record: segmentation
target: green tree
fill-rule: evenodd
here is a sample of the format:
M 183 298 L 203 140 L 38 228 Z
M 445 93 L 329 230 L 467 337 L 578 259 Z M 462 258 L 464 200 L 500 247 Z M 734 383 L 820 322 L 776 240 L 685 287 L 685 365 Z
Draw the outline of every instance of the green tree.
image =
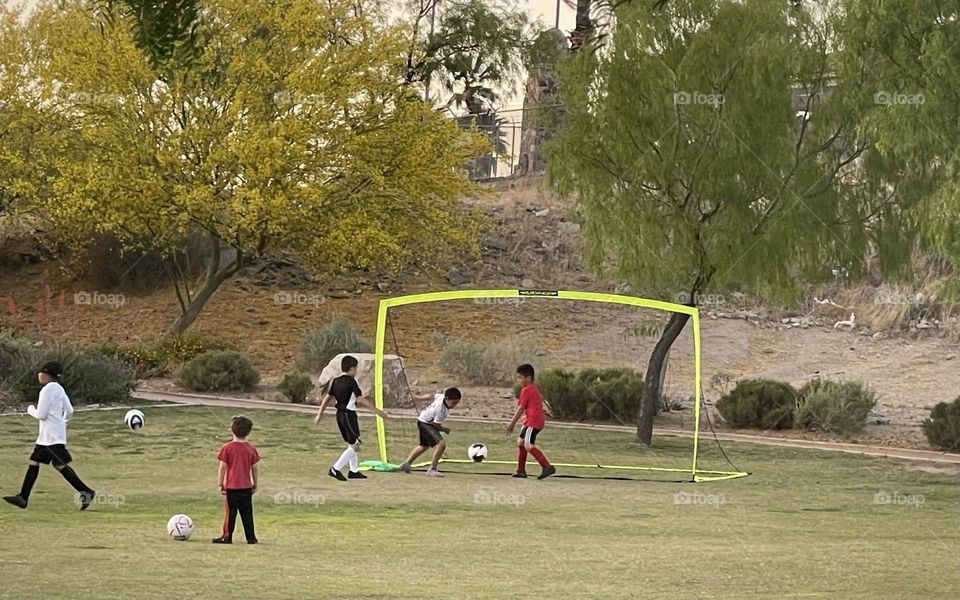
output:
M 158 67 L 165 64 L 187 65 L 199 57 L 204 47 L 200 34 L 202 6 L 199 0 L 96 0 L 95 11 L 104 23 L 115 26 L 120 22 L 128 24 L 134 41 L 153 66 Z
M 70 128 L 57 134 L 59 151 L 48 148 L 42 159 L 51 167 L 53 194 L 32 196 L 29 208 L 50 219 L 79 246 L 97 232 L 111 231 L 127 246 L 143 245 L 172 254 L 189 234 L 206 236 L 212 253 L 205 276 L 195 291 L 183 277 L 175 285 L 181 312 L 169 331 L 178 334 L 191 325 L 218 287 L 251 260 L 271 250 L 291 249 L 317 270 L 325 273 L 353 268 L 398 269 L 415 258 L 439 259 L 445 252 L 471 247 L 475 227 L 459 200 L 472 189 L 462 167 L 485 147 L 482 137 L 464 132 L 429 108 L 405 84 L 398 62 L 405 45 L 405 32 L 363 15 L 349 0 L 292 0 L 284 4 L 220 0 L 208 2 L 208 41 L 200 58 L 189 68 L 153 69 L 123 30 L 101 29 L 96 18 L 78 2 L 61 8 L 43 7 L 23 25 L 28 39 L 47 40 L 31 46 L 29 79 L 43 92 L 47 112 L 66 117 Z
M 881 183 L 863 175 L 865 142 L 857 134 L 859 105 L 850 99 L 859 81 L 835 82 L 828 52 L 833 33 L 788 3 L 759 0 L 673 0 L 660 8 L 648 2 L 620 4 L 600 52 L 577 53 L 561 64 L 560 88 L 565 104 L 565 121 L 548 151 L 550 181 L 563 194 L 575 194 L 584 218 L 589 257 L 596 267 L 609 263 L 617 276 L 650 294 L 693 306 L 704 292 L 722 292 L 734 285 L 770 299 L 790 298 L 801 282 L 825 277 L 834 263 L 851 264 L 854 275 L 861 273 L 868 244 L 888 248 L 888 240 L 902 238 L 903 227 L 890 227 L 897 209 L 883 193 Z M 638 415 L 638 439 L 650 443 L 665 356 L 689 318 L 675 313 L 668 320 L 648 361 L 644 399 Z

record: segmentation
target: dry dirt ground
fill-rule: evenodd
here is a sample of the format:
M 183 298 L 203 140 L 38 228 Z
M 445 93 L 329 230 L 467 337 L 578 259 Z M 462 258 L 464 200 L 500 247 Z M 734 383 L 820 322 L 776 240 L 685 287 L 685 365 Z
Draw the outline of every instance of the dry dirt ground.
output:
M 487 201 L 486 209 L 496 227 L 485 236 L 480 255 L 451 266 L 450 273 L 411 273 L 386 279 L 371 275 L 326 279 L 291 288 L 281 278 L 265 281 L 246 275 L 227 282 L 214 296 L 189 333 L 233 342 L 249 353 L 262 374 L 264 384 L 254 397 L 276 397 L 270 385 L 293 366 L 298 344 L 310 328 L 321 326 L 335 313 L 349 316 L 372 339 L 379 299 L 395 295 L 448 289 L 537 287 L 543 289 L 612 290 L 616 287 L 589 274 L 579 257 L 577 228 L 568 222 L 569 207 L 531 187 L 505 190 Z M 933 335 L 879 337 L 830 327 L 786 328 L 776 320 L 713 318 L 704 313 L 702 324 L 703 348 L 702 388 L 709 404 L 719 398 L 720 390 L 710 384 L 713 376 L 767 377 L 801 384 L 814 377 L 865 381 L 876 390 L 879 400 L 876 412 L 890 418 L 889 425 L 872 424 L 852 441 L 877 445 L 928 448 L 919 425 L 934 404 L 954 399 L 960 389 L 956 342 Z M 391 321 L 398 343 L 387 337 L 387 352 L 399 350 L 408 363 L 410 382 L 422 392 L 455 383 L 436 366 L 437 350 L 429 337 L 432 331 L 475 341 L 506 343 L 526 349 L 537 367 L 625 366 L 644 371 L 654 339 L 630 334 L 638 324 L 658 315 L 627 307 L 531 298 L 520 304 L 487 304 L 470 301 L 435 303 L 395 309 Z M 179 311 L 172 289 L 143 293 L 91 289 L 84 281 L 65 275 L 56 262 L 0 268 L 0 327 L 47 344 L 141 344 L 159 340 Z M 689 326 L 673 348 L 666 383 L 668 394 L 687 408 L 662 416 L 658 427 L 690 428 L 693 385 L 692 339 Z M 506 416 L 512 408 L 507 388 L 465 388 L 471 401 L 463 410 L 464 416 Z M 80 292 L 123 293 L 122 304 L 75 304 L 74 295 Z M 323 300 L 310 304 L 278 304 L 275 299 L 279 292 L 298 292 Z M 776 432 L 779 436 L 831 439 L 811 433 Z M 170 390 L 171 382 L 153 381 L 151 387 Z

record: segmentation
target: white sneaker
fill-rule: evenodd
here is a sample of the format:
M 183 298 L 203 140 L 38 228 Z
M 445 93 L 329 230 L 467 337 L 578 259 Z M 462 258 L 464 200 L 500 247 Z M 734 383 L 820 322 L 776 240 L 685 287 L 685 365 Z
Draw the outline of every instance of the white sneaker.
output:
M 431 468 L 427 470 L 426 475 L 430 477 L 444 477 L 444 475 L 436 469 L 432 468 Z

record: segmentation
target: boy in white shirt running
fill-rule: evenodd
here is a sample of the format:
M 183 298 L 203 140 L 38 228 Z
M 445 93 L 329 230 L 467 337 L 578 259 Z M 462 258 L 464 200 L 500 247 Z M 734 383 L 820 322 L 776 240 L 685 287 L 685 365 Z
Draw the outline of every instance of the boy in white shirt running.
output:
M 431 466 L 425 475 L 435 477 L 444 477 L 438 469 L 438 464 L 446 448 L 446 444 L 441 432 L 450 434 L 450 429 L 442 424 L 448 415 L 450 409 L 455 408 L 462 398 L 459 388 L 449 388 L 442 394 L 437 394 L 432 397 L 433 401 L 427 408 L 420 412 L 417 423 L 419 432 L 419 445 L 412 450 L 407 460 L 400 466 L 401 470 L 407 473 L 411 473 L 411 463 L 430 448 L 434 448 Z M 422 401 L 431 400 L 430 395 L 414 397 L 417 400 Z
M 38 378 L 42 386 L 36 408 L 32 404 L 28 408 L 28 414 L 39 420 L 39 435 L 34 449 L 28 460 L 28 468 L 19 494 L 2 498 L 7 502 L 22 509 L 27 507 L 30 494 L 39 474 L 40 464 L 52 464 L 61 474 L 78 492 L 81 510 L 86 510 L 92 502 L 96 493 L 86 485 L 69 465 L 72 459 L 66 447 L 66 430 L 67 422 L 74 412 L 69 399 L 59 381 L 62 371 L 61 365 L 57 362 L 48 362 L 41 367 Z

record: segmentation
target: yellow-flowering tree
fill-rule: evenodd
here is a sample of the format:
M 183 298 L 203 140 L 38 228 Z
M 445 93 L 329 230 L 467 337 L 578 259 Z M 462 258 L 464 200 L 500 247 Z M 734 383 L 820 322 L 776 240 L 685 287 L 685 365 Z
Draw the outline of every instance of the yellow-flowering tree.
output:
M 78 243 L 96 233 L 111 231 L 125 244 L 146 244 L 161 251 L 174 252 L 186 236 L 200 234 L 208 239 L 213 252 L 204 278 L 193 294 L 182 279 L 176 287 L 182 311 L 169 332 L 181 333 L 193 322 L 216 289 L 252 259 L 272 249 L 292 249 L 319 272 L 333 272 L 353 268 L 397 268 L 410 261 L 470 246 L 472 224 L 458 200 L 472 190 L 461 167 L 485 148 L 482 136 L 463 132 L 423 104 L 416 90 L 405 83 L 401 60 L 408 33 L 360 10 L 352 0 L 260 2 L 214 0 L 205 3 L 203 53 L 189 68 L 154 69 L 122 28 L 103 27 L 85 2 L 68 3 L 65 8 L 42 7 L 24 25 L 25 38 L 46 41 L 31 45 L 28 77 L 43 97 L 44 111 L 70 124 L 55 137 L 64 150 L 49 155 L 53 193 L 31 197 L 30 205 L 55 222 Z

